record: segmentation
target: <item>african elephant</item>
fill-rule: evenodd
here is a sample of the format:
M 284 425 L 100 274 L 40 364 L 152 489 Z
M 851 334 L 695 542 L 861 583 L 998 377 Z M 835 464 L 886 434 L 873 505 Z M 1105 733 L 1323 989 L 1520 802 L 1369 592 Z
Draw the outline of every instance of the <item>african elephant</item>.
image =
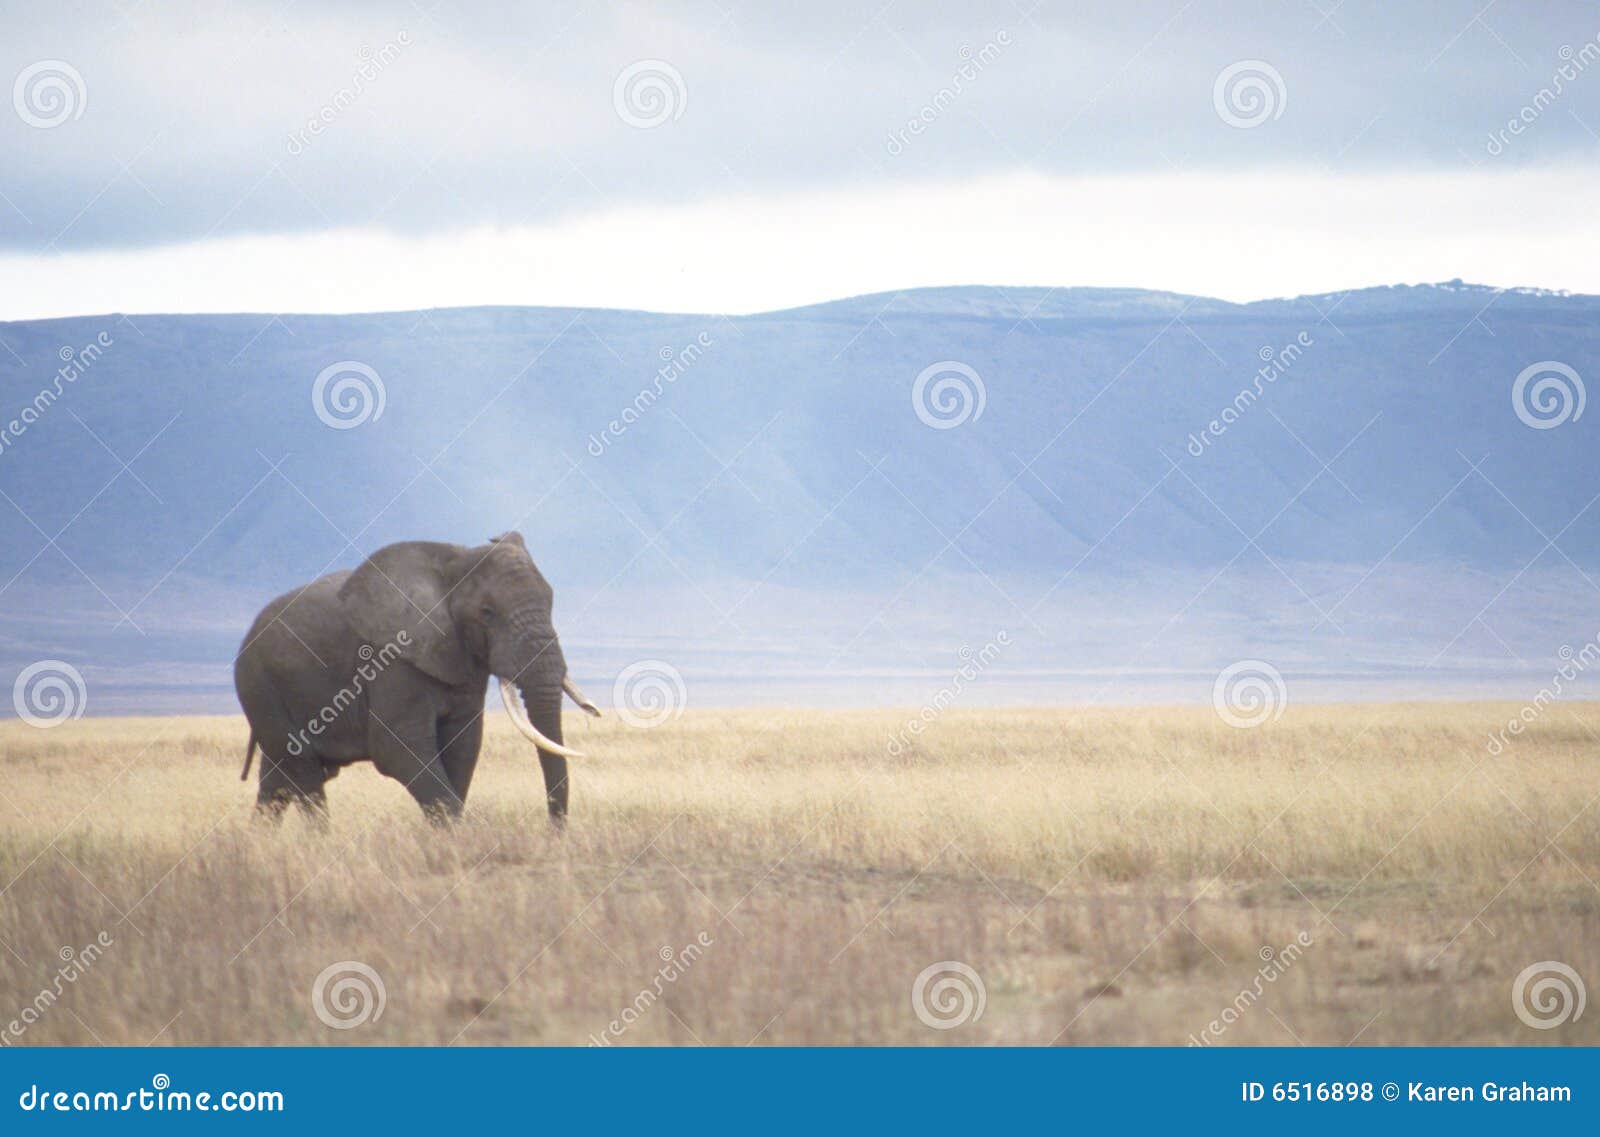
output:
M 567 758 L 582 756 L 562 744 L 561 700 L 564 690 L 589 714 L 601 713 L 571 682 L 552 620 L 553 591 L 534 563 L 520 534 L 510 531 L 477 548 L 416 540 L 380 548 L 354 570 L 329 574 L 271 601 L 257 617 L 235 660 L 235 685 L 252 731 L 241 778 L 247 779 L 255 748 L 262 752 L 256 808 L 275 821 L 293 801 L 319 822 L 326 815 L 325 783 L 347 764 L 370 759 L 379 771 L 402 782 L 432 821 L 457 818 L 466 799 L 480 751 L 488 677 L 497 676 L 509 715 L 538 748 L 552 820 L 563 822 L 568 804 Z

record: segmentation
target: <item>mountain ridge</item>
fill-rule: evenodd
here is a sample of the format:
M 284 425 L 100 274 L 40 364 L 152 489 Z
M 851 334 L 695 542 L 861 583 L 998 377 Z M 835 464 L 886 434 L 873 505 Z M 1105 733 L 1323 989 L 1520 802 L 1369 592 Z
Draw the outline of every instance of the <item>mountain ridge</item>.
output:
M 637 658 L 665 658 L 726 702 L 793 693 L 801 675 L 814 699 L 921 697 L 917 686 L 864 689 L 858 675 L 924 674 L 955 666 L 957 648 L 1010 627 L 1018 645 L 972 697 L 1042 701 L 1210 697 L 1200 686 L 1163 686 L 1243 658 L 1269 658 L 1289 675 L 1372 674 L 1379 694 L 1481 692 L 1590 634 L 1600 578 L 1600 450 L 1578 401 L 1558 423 L 1528 422 L 1511 399 L 1523 371 L 1556 360 L 1582 380 L 1600 349 L 1600 300 L 1447 283 L 1236 305 L 1134 290 L 956 289 L 886 294 L 761 315 L 716 316 L 503 306 L 376 314 L 81 317 L 0 324 L 0 425 L 36 400 L 73 351 L 105 332 L 111 341 L 0 454 L 0 678 L 43 656 L 71 661 L 93 680 L 99 710 L 145 709 L 157 675 L 164 707 L 227 709 L 227 670 L 241 630 L 267 598 L 395 540 L 423 537 L 473 543 L 520 526 L 556 591 L 579 680 L 598 687 Z M 331 370 L 355 398 L 344 417 L 318 379 Z M 1091 674 L 1110 685 L 1039 684 L 1027 676 Z
M 1236 302 L 1204 295 L 1134 287 L 1074 286 L 939 285 L 866 293 L 777 309 L 738 314 L 691 311 L 673 312 L 627 308 L 504 304 L 390 309 L 336 313 L 243 310 L 217 313 L 121 312 L 88 313 L 19 320 L 0 320 L 0 327 L 38 326 L 77 320 L 115 320 L 148 318 L 284 318 L 417 317 L 456 313 L 582 313 L 671 318 L 746 319 L 794 315 L 869 304 L 887 298 L 930 299 L 941 295 L 968 294 L 1038 297 L 1059 296 L 1070 299 L 1159 299 L 1167 303 L 1198 303 L 1217 306 L 1215 311 L 1252 309 L 1309 302 L 1390 297 L 1412 293 L 1597 301 L 1600 295 L 1528 286 L 1497 286 L 1452 280 L 1448 281 L 1368 285 L 1350 289 Z M 957 314 L 937 307 L 912 308 L 896 311 Z

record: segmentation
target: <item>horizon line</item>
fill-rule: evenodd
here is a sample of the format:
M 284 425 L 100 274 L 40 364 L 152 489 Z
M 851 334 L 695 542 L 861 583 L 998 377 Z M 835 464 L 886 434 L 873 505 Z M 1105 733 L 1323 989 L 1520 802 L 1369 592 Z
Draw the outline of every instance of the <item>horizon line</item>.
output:
M 1090 293 L 1169 298 L 1239 309 L 1398 289 L 1428 289 L 1582 300 L 1600 298 L 1600 294 L 1548 288 L 1536 285 L 1493 285 L 1454 278 L 1447 280 L 1375 283 L 1353 288 L 1233 301 L 1205 294 L 1133 286 L 1069 285 L 1002 285 L 978 283 L 918 286 L 845 295 L 796 305 L 740 313 L 574 305 L 520 304 L 468 304 L 405 308 L 357 309 L 339 312 L 249 309 L 226 311 L 95 311 L 43 317 L 0 318 L 0 327 L 98 319 L 222 318 L 262 317 L 271 318 L 340 318 L 472 312 L 575 312 L 679 318 L 754 319 L 784 315 L 855 302 L 939 292 L 984 291 L 1008 294 L 1059 294 Z

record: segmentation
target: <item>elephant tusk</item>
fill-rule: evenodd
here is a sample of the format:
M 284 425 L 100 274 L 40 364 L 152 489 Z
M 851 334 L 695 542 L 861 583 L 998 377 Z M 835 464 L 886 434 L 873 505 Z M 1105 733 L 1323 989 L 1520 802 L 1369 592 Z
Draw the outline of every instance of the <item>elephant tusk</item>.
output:
M 531 740 L 540 749 L 563 757 L 581 759 L 585 757 L 583 753 L 571 749 L 550 740 L 537 730 L 527 715 L 514 684 L 509 680 L 501 678 L 499 682 L 502 698 L 509 716 L 520 732 Z
M 601 717 L 601 711 L 581 690 L 569 676 L 563 680 L 563 689 L 583 711 L 596 718 Z

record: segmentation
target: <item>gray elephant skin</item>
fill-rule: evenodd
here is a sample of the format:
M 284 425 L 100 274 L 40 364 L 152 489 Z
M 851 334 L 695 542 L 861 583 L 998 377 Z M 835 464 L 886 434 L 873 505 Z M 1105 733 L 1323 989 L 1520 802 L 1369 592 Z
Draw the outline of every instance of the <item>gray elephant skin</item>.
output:
M 564 689 L 590 714 L 599 713 L 571 682 L 552 618 L 553 590 L 532 560 L 521 534 L 512 531 L 476 548 L 421 540 L 384 546 L 355 569 L 326 575 L 271 601 L 256 618 L 235 660 L 235 686 L 252 731 L 242 776 L 247 779 L 254 751 L 261 749 L 257 809 L 278 820 L 292 801 L 318 822 L 326 815 L 325 783 L 344 766 L 364 760 L 403 784 L 430 820 L 444 822 L 460 815 L 469 792 L 482 742 L 485 699 L 489 676 L 499 678 L 511 718 L 538 747 L 550 817 L 558 823 L 566 817 L 569 793 L 567 756 L 580 756 L 563 745 L 561 710 Z

